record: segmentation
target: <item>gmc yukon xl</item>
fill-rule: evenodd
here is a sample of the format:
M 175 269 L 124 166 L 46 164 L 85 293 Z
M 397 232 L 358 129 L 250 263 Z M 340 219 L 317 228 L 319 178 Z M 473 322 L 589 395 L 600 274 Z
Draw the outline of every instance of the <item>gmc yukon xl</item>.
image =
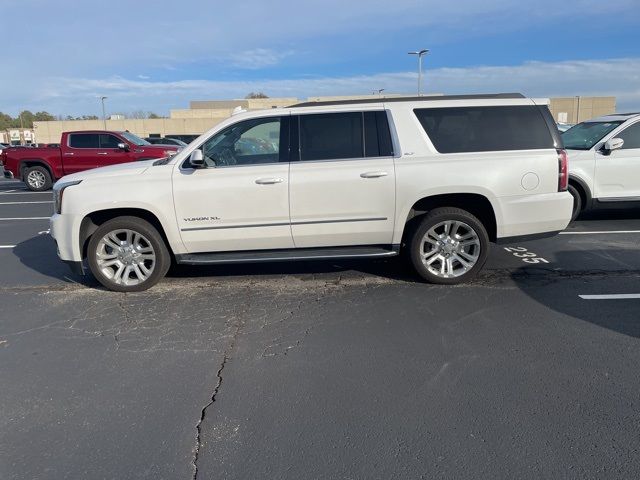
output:
M 160 158 L 175 154 L 179 147 L 171 146 L 155 146 L 129 132 L 93 131 L 63 132 L 60 147 L 24 148 L 8 148 L 1 151 L 0 160 L 4 165 L 5 177 L 22 179 L 31 191 L 49 190 L 54 182 L 65 175 L 71 174 L 98 167 L 135 161 Z
M 567 191 L 567 156 L 545 100 L 532 100 L 518 94 L 413 97 L 300 104 L 287 108 L 237 113 L 204 134 L 176 155 L 167 159 L 107 167 L 63 177 L 54 187 L 54 214 L 51 219 L 51 235 L 56 239 L 59 257 L 81 274 L 85 269 L 84 259 L 96 279 L 109 289 L 125 292 L 148 289 L 165 275 L 172 261 L 192 265 L 339 258 L 377 258 L 394 256 L 404 251 L 418 273 L 429 282 L 455 284 L 473 277 L 486 262 L 490 243 L 555 234 L 569 225 L 573 199 Z

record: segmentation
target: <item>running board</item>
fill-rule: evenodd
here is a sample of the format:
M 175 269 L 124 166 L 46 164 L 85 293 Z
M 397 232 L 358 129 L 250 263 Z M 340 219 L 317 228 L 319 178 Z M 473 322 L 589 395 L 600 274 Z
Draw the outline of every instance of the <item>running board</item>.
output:
M 390 245 L 386 246 L 360 246 L 338 247 L 307 248 L 229 252 L 198 253 L 174 255 L 178 264 L 199 265 L 269 262 L 308 260 L 345 259 L 390 257 L 398 255 L 400 247 L 399 245 Z

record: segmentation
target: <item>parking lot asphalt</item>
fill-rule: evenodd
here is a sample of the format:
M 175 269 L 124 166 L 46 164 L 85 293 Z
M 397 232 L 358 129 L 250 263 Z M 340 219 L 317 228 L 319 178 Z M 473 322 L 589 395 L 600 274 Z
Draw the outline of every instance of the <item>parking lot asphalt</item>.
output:
M 0 479 L 116 478 L 368 478 L 638 478 L 640 474 L 640 375 L 640 212 L 603 212 L 575 222 L 560 236 L 512 245 L 494 245 L 485 271 L 471 283 L 451 288 L 422 284 L 398 259 L 369 262 L 321 262 L 173 269 L 167 279 L 150 291 L 128 295 L 103 291 L 93 280 L 76 277 L 58 260 L 47 232 L 51 193 L 28 193 L 19 182 L 0 182 Z

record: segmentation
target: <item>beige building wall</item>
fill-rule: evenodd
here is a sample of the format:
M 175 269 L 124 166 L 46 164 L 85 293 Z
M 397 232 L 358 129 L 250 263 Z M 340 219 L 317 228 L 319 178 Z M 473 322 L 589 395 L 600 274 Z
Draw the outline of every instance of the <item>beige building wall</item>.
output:
M 176 118 L 154 119 L 138 119 L 106 120 L 106 130 L 119 131 L 127 130 L 143 138 L 152 135 L 200 135 L 227 117 L 227 115 L 213 118 Z M 34 130 L 37 143 L 56 143 L 60 142 L 62 132 L 82 130 L 104 130 L 104 124 L 102 120 L 76 120 L 72 121 L 54 121 L 34 122 Z
M 274 106 L 283 107 L 298 103 L 299 99 L 286 97 L 285 98 L 250 99 L 203 101 L 190 102 L 191 108 L 171 110 L 171 118 L 155 119 L 123 119 L 106 121 L 106 130 L 127 130 L 141 137 L 153 135 L 200 135 L 231 115 L 234 108 L 239 106 L 246 109 L 268 109 Z M 565 98 L 550 98 L 550 109 L 555 120 L 573 123 L 616 112 L 616 97 L 563 97 Z M 67 121 L 34 122 L 35 139 L 39 143 L 56 143 L 60 141 L 62 132 L 80 130 L 103 130 L 104 125 L 102 120 L 75 120 Z M 309 97 L 306 101 L 330 101 L 377 97 L 377 95 L 355 96 Z
M 578 96 L 574 97 L 559 97 L 550 99 L 550 109 L 556 122 L 570 123 L 575 124 L 596 117 L 609 114 L 616 112 L 616 97 L 583 97 Z

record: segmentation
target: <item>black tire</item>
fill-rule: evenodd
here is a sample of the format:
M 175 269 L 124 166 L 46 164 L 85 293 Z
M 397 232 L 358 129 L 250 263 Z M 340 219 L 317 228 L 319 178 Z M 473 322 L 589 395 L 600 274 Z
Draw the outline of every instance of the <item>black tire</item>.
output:
M 572 195 L 573 199 L 573 205 L 571 221 L 575 221 L 582 211 L 583 205 L 582 197 L 576 187 L 570 184 L 568 187 L 568 192 Z
M 23 175 L 23 180 L 27 186 L 28 189 L 32 191 L 44 191 L 52 189 L 52 178 L 48 169 L 42 166 L 33 166 L 25 169 Z
M 448 207 L 434 209 L 421 217 L 421 221 L 415 229 L 408 244 L 411 263 L 418 274 L 427 281 L 431 283 L 450 285 L 462 283 L 471 279 L 481 270 L 485 263 L 489 252 L 489 238 L 485 227 L 474 215 L 460 208 Z M 424 249 L 423 239 L 432 227 L 441 228 L 439 225 L 447 221 L 462 222 L 458 228 L 462 228 L 466 235 L 473 231 L 475 236 L 470 239 L 478 244 L 468 247 L 468 252 L 459 245 L 459 241 L 455 235 L 456 240 L 451 238 L 452 245 L 446 244 L 444 246 L 434 245 L 433 249 L 447 248 L 454 250 L 441 253 L 432 254 L 436 259 L 436 265 L 443 265 L 445 261 L 444 255 L 448 254 L 453 257 L 452 262 L 456 262 L 458 269 L 457 276 L 444 277 L 433 273 L 422 260 Z M 471 265 L 466 267 L 455 258 L 460 258 Z M 473 264 L 469 260 L 471 251 L 476 258 Z M 460 248 L 464 249 L 461 253 L 465 256 L 460 255 Z M 458 240 L 458 246 L 454 244 Z
M 138 217 L 122 216 L 108 221 L 101 225 L 92 235 L 88 245 L 87 258 L 90 269 L 96 279 L 105 287 L 110 290 L 120 292 L 133 292 L 146 290 L 154 285 L 165 276 L 171 264 L 171 257 L 164 241 L 157 229 L 148 222 Z M 151 263 L 145 265 L 151 271 L 142 282 L 137 277 L 131 280 L 130 275 L 127 280 L 140 282 L 133 284 L 125 284 L 124 280 L 117 282 L 104 273 L 120 269 L 119 264 L 105 268 L 98 265 L 98 251 L 106 249 L 102 241 L 110 232 L 128 230 L 141 235 L 144 240 L 143 244 L 152 249 L 151 254 L 155 255 L 153 269 L 149 268 Z M 114 255 L 114 251 L 112 248 L 107 254 Z M 129 256 L 128 261 L 136 261 Z M 120 238 L 125 234 L 119 232 Z M 134 271 L 130 271 L 133 275 L 137 275 Z M 123 265 L 125 272 L 127 264 Z

